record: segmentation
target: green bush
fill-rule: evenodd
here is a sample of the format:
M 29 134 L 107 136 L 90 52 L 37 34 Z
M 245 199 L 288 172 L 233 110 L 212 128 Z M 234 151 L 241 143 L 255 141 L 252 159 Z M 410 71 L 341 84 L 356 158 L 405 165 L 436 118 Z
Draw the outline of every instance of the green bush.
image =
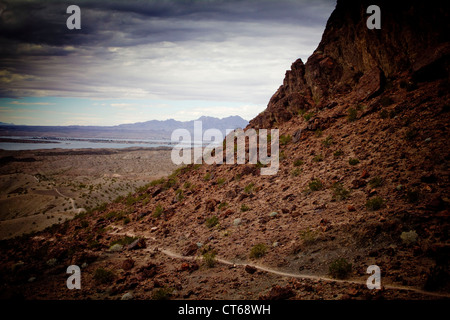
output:
M 359 159 L 355 158 L 350 158 L 349 160 L 349 164 L 352 165 L 356 165 L 360 162 Z
M 266 245 L 262 243 L 258 244 L 257 244 L 252 247 L 250 253 L 250 258 L 259 258 L 265 255 L 268 249 Z
M 335 151 L 333 155 L 335 156 L 333 157 L 338 157 L 343 155 L 345 153 L 343 151 L 339 149 L 340 150 Z
M 303 230 L 299 232 L 300 236 L 300 238 L 303 242 L 304 244 L 308 245 L 312 244 L 317 241 L 318 235 L 318 233 L 319 232 L 311 230 L 309 227 L 305 230 Z
M 153 212 L 153 217 L 158 218 L 162 215 L 164 211 L 163 207 L 159 204 L 155 207 L 155 208 Z
M 343 279 L 347 278 L 352 269 L 352 264 L 348 263 L 346 259 L 344 258 L 339 258 L 332 262 L 332 263 L 329 267 L 329 274 L 334 278 L 339 279 Z
M 111 246 L 116 245 L 114 244 L 119 244 L 123 246 L 128 245 L 132 243 L 139 238 L 135 237 L 125 236 L 125 237 L 112 241 L 110 245 Z
M 225 183 L 225 178 L 219 178 L 217 179 L 217 183 L 220 187 L 221 186 Z
M 403 243 L 407 245 L 413 244 L 413 243 L 417 242 L 418 236 L 418 235 L 415 230 L 412 230 L 408 232 L 402 232 L 401 236 L 400 237 Z
M 313 157 L 312 161 L 315 162 L 319 162 L 323 161 L 324 158 L 323 155 L 319 154 L 321 155 L 317 155 Z
M 309 190 L 314 191 L 318 191 L 323 189 L 323 184 L 320 179 L 313 179 L 313 180 L 309 182 L 308 186 Z
M 295 167 L 300 166 L 304 164 L 303 160 L 299 159 L 295 159 L 297 160 L 293 160 L 295 161 L 293 163 Z
M 245 187 L 244 188 L 244 192 L 247 193 L 252 193 L 254 188 L 254 183 L 251 183 Z
M 168 300 L 173 291 L 173 289 L 172 288 L 162 287 L 164 288 L 159 288 L 154 290 L 152 294 L 152 300 Z
M 366 208 L 369 210 L 374 211 L 378 210 L 382 208 L 384 204 L 384 200 L 380 197 L 374 197 L 372 198 L 367 200 L 366 204 Z
M 213 251 L 209 251 L 203 254 L 203 258 L 205 265 L 209 268 L 213 268 L 216 264 L 216 253 Z
M 211 228 L 215 226 L 219 223 L 218 217 L 214 215 L 214 216 L 211 217 L 206 219 L 206 226 L 209 228 Z
M 342 200 L 344 200 L 348 198 L 350 194 L 350 191 L 344 187 L 342 183 L 336 182 L 338 183 L 334 183 L 332 189 L 333 187 L 333 196 L 332 198 L 339 201 Z
M 303 116 L 306 121 L 309 121 L 314 115 L 314 114 L 310 112 L 303 115 Z
M 299 176 L 301 174 L 302 170 L 303 169 L 296 167 L 298 168 L 293 169 L 291 173 L 292 176 L 295 177 Z
M 376 176 L 371 179 L 370 179 L 368 183 L 371 188 L 376 188 L 382 185 L 383 183 L 383 179 L 381 177 L 377 176 Z
M 246 204 L 242 204 L 240 210 L 243 212 L 249 211 L 250 210 L 250 206 L 249 208 Z
M 287 145 L 290 141 L 291 143 L 292 137 L 290 135 L 282 135 L 279 137 L 279 141 L 281 145 Z

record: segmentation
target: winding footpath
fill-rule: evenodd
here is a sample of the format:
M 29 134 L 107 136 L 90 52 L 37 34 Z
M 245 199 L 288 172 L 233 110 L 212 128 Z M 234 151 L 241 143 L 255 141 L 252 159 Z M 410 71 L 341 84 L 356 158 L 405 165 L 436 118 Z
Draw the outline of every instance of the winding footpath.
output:
M 366 285 L 366 281 L 356 280 L 351 280 L 347 279 L 345 280 L 330 278 L 325 276 L 309 275 L 311 274 L 294 273 L 277 270 L 266 266 L 254 264 L 250 262 L 234 262 L 220 258 L 216 258 L 216 261 L 223 264 L 238 267 L 244 267 L 248 265 L 261 271 L 280 276 L 301 279 L 305 279 L 319 281 L 339 283 L 344 283 L 362 285 Z M 417 293 L 425 295 L 443 298 L 450 298 L 450 294 L 425 291 L 421 289 L 413 287 L 390 284 L 381 285 L 385 290 L 403 290 Z M 174 259 L 193 261 L 197 258 L 193 256 L 184 256 L 169 249 L 158 247 L 151 248 L 147 247 L 145 251 L 158 251 Z M 130 231 L 122 232 L 123 227 L 115 225 L 113 226 L 114 231 L 110 232 L 111 235 L 115 235 L 135 237 L 139 237 L 156 241 L 156 238 L 149 235 L 135 233 Z

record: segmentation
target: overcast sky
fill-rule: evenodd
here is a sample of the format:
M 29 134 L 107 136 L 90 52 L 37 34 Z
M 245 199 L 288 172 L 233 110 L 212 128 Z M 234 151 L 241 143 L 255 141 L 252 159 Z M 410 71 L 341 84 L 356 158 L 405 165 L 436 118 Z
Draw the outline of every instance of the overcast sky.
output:
M 301 58 L 305 63 L 319 43 L 327 20 L 335 6 L 334 0 L 207 0 L 87 1 L 0 0 L 0 122 L 42 125 L 111 125 L 159 119 L 193 120 L 203 115 L 222 117 L 238 115 L 249 120 L 265 109 L 271 96 L 282 83 L 285 72 L 296 59 Z M 81 30 L 67 30 L 66 21 L 69 16 L 66 12 L 68 4 L 77 4 L 81 9 Z

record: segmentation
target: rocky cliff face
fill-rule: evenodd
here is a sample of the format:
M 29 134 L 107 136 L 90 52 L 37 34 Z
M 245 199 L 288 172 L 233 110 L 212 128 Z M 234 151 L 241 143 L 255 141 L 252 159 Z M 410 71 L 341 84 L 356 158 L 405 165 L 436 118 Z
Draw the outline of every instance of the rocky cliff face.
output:
M 290 119 L 300 110 L 326 106 L 337 96 L 352 93 L 356 103 L 374 98 L 386 89 L 386 84 L 393 79 L 404 78 L 410 81 L 424 81 L 448 77 L 450 48 L 449 41 L 450 33 L 448 4 L 438 5 L 422 1 L 378 1 L 377 5 L 381 8 L 381 29 L 367 29 L 366 22 L 369 16 L 366 12 L 367 7 L 374 3 L 370 1 L 340 1 L 329 19 L 321 41 L 318 47 L 305 64 L 300 59 L 292 64 L 291 70 L 287 71 L 283 84 L 271 98 L 266 110 L 250 122 L 250 126 L 257 128 L 270 127 L 277 123 L 284 122 Z
M 280 166 L 276 176 L 260 176 L 261 164 L 189 165 L 178 169 L 169 177 L 153 181 L 133 194 L 79 216 L 71 221 L 27 237 L 0 242 L 0 292 L 15 292 L 27 298 L 120 299 L 132 295 L 136 298 L 215 299 L 426 299 L 450 297 L 450 190 L 449 159 L 450 110 L 447 8 L 439 8 L 418 3 L 378 2 L 382 11 L 381 30 L 367 30 L 365 5 L 339 1 L 328 23 L 319 47 L 304 65 L 300 59 L 294 63 L 264 112 L 250 122 L 250 127 L 261 128 L 279 127 L 280 133 Z M 82 273 L 83 290 L 67 290 L 65 286 L 66 267 L 72 264 L 83 266 Z M 383 290 L 367 290 L 367 268 L 370 264 L 380 266 Z M 337 283 L 329 277 L 347 278 Z

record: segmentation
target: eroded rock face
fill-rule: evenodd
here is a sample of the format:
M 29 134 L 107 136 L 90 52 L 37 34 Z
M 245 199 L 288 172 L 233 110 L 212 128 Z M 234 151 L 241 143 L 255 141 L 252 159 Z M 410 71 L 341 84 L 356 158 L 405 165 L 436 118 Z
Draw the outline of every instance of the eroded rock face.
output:
M 369 1 L 338 1 L 335 9 L 329 19 L 321 41 L 318 47 L 305 64 L 300 59 L 292 64 L 291 70 L 287 71 L 283 83 L 270 100 L 267 109 L 250 122 L 249 127 L 266 128 L 288 121 L 301 109 L 305 110 L 326 105 L 331 97 L 354 92 L 355 103 L 373 98 L 383 92 L 385 79 L 393 79 L 400 76 L 412 77 L 416 81 L 426 81 L 448 77 L 450 66 L 449 26 L 448 3 L 438 11 L 428 2 L 404 1 L 378 1 L 377 5 L 381 8 L 381 30 L 367 28 L 366 21 L 369 16 L 366 12 L 367 7 L 373 3 Z

